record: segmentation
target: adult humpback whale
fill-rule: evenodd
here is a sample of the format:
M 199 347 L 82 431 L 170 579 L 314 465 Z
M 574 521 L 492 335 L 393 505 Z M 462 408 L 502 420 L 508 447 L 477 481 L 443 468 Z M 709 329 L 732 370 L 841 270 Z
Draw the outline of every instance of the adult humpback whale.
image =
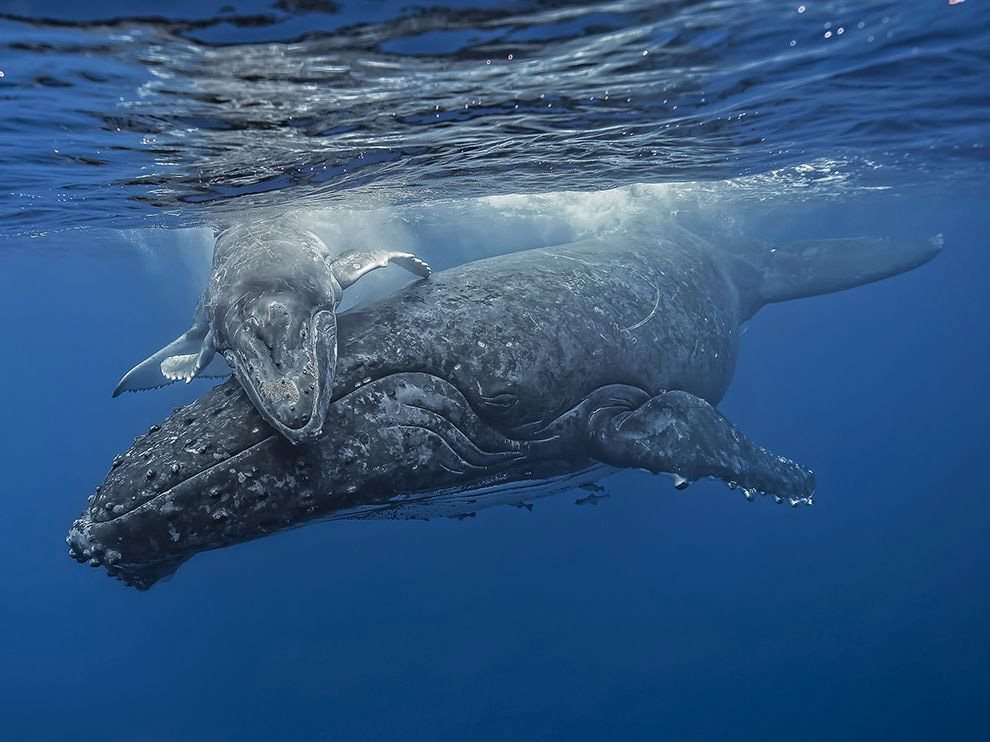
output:
M 226 546 L 325 517 L 417 517 L 433 506 L 448 514 L 472 511 L 490 501 L 523 500 L 536 482 L 589 481 L 604 467 L 635 467 L 672 475 L 677 487 L 709 475 L 753 493 L 768 493 L 796 504 L 811 501 L 815 481 L 810 471 L 755 444 L 712 406 L 722 398 L 734 370 L 740 325 L 766 303 L 835 291 L 894 275 L 924 263 L 938 253 L 938 240 L 900 245 L 883 239 L 829 240 L 774 246 L 759 241 L 721 247 L 676 227 L 661 237 L 634 228 L 617 235 L 485 259 L 445 271 L 338 317 L 339 358 L 324 438 L 295 447 L 268 427 L 235 380 L 227 382 L 175 413 L 114 460 L 112 468 L 67 536 L 71 556 L 145 589 L 200 551 Z

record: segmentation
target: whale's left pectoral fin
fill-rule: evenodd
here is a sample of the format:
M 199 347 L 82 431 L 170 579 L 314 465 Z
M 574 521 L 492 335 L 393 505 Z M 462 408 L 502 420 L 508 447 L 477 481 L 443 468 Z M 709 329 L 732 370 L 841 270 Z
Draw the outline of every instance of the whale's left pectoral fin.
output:
M 763 493 L 789 500 L 792 504 L 809 503 L 816 487 L 813 472 L 790 460 L 772 453 L 754 443 L 729 420 L 704 400 L 682 391 L 671 391 L 652 397 L 636 408 L 622 411 L 600 410 L 591 416 L 588 431 L 595 457 L 604 463 L 619 467 L 647 469 L 650 473 L 670 473 L 679 489 L 702 477 L 714 477 L 745 490 L 748 497 L 755 493 Z
M 334 259 L 331 265 L 334 275 L 342 289 L 346 289 L 364 275 L 373 270 L 384 267 L 392 263 L 396 264 L 417 275 L 425 278 L 431 274 L 431 268 L 425 261 L 410 253 L 391 250 L 357 250 L 345 253 Z
M 113 393 L 114 398 L 126 391 L 140 391 L 164 386 L 180 380 L 189 381 L 197 376 L 212 377 L 222 377 L 230 374 L 230 369 L 221 357 L 215 355 L 215 351 L 205 332 L 198 332 L 195 328 L 186 332 L 130 370 L 119 382 Z
M 215 349 L 210 342 L 205 341 L 197 353 L 170 356 L 161 362 L 160 367 L 163 375 L 171 381 L 183 380 L 188 382 L 195 378 L 219 378 L 231 375 L 231 369 L 222 356 L 217 354 Z

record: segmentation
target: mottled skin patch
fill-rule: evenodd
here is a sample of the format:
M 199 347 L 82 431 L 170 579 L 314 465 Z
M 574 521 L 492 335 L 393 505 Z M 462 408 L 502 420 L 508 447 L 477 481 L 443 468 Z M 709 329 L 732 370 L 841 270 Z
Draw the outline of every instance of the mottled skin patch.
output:
M 597 388 L 610 384 L 630 384 L 651 392 L 680 388 L 714 403 L 722 397 L 731 378 L 737 350 L 737 329 L 743 317 L 734 283 L 716 251 L 687 232 L 679 240 L 635 240 L 619 246 L 594 240 L 488 259 L 444 271 L 428 281 L 339 318 L 339 344 L 345 350 L 338 373 L 357 380 L 415 369 L 447 379 L 463 392 L 481 417 L 507 431 L 544 424 Z M 389 327 L 387 338 L 376 328 Z M 350 389 L 343 382 L 336 393 Z

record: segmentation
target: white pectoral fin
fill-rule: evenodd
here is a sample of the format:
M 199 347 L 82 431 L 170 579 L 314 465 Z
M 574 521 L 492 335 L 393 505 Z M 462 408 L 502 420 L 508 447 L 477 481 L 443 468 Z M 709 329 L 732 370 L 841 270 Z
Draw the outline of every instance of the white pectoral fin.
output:
M 394 263 L 401 266 L 414 274 L 425 278 L 431 275 L 432 270 L 428 263 L 413 254 L 409 253 L 398 252 L 390 254 L 389 262 Z
M 196 378 L 219 378 L 230 376 L 232 372 L 229 366 L 221 355 L 217 354 L 213 348 L 204 343 L 201 353 L 171 356 L 162 361 L 161 366 L 162 375 L 172 381 L 184 381 L 189 382 Z
M 216 354 L 209 336 L 201 342 L 198 353 L 179 354 L 166 357 L 160 364 L 161 374 L 172 381 L 184 381 L 188 383 L 201 374 L 204 369 L 212 362 Z
M 130 370 L 119 382 L 113 393 L 113 398 L 126 391 L 137 391 L 161 387 L 182 379 L 189 380 L 195 376 L 211 361 L 214 351 L 204 347 L 205 334 L 190 331 L 183 334 Z
M 428 277 L 431 273 L 431 268 L 425 261 L 410 253 L 388 250 L 356 250 L 342 255 L 333 261 L 332 268 L 341 288 L 345 289 L 367 273 L 378 268 L 386 267 L 389 263 L 394 263 L 421 277 Z

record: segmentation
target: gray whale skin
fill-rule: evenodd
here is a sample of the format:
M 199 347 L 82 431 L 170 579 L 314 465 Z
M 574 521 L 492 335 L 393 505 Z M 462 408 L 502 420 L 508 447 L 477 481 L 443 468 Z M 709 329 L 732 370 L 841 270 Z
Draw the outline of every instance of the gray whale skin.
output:
M 228 546 L 322 518 L 464 516 L 489 503 L 523 501 L 541 492 L 590 482 L 615 468 L 632 467 L 670 475 L 678 488 L 702 477 L 716 477 L 747 494 L 769 494 L 793 504 L 811 503 L 815 480 L 810 470 L 760 447 L 714 408 L 729 385 L 737 354 L 739 325 L 767 303 L 840 290 L 904 272 L 936 255 L 941 239 L 903 243 L 882 239 L 824 240 L 775 246 L 759 241 L 708 240 L 677 227 L 658 235 L 642 230 L 495 257 L 454 267 L 338 317 L 338 367 L 322 439 L 294 446 L 267 425 L 235 380 L 226 381 L 150 430 L 119 456 L 67 537 L 71 556 L 145 590 L 198 552 Z

